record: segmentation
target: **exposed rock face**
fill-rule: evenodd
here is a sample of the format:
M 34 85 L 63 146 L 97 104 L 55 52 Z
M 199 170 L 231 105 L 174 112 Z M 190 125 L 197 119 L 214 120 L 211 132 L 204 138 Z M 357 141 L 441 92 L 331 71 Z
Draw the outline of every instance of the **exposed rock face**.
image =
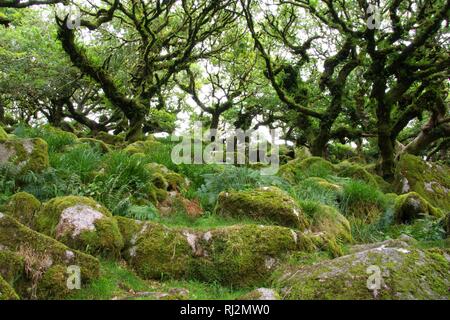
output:
M 280 296 L 279 295 L 275 290 L 267 288 L 258 288 L 238 298 L 237 300 L 280 300 Z
M 279 290 L 283 299 L 450 299 L 450 294 L 448 290 L 450 283 L 450 253 L 437 249 L 421 250 L 406 242 L 395 240 L 390 240 L 373 245 L 360 246 L 351 254 L 338 258 L 321 262 L 310 266 L 294 267 L 290 266 L 280 270 L 281 276 L 275 281 L 275 285 Z
M 125 240 L 125 246 L 123 254 L 126 259 L 139 275 L 147 279 L 159 279 L 163 276 L 178 278 L 193 278 L 205 281 L 244 286 L 255 284 L 264 279 L 270 274 L 278 264 L 280 258 L 292 251 L 301 250 L 304 246 L 304 237 L 287 228 L 274 226 L 242 225 L 208 230 L 174 229 L 156 223 L 136 221 L 121 217 L 117 217 L 121 231 Z
M 67 271 L 69 266 L 80 266 L 81 284 L 85 285 L 99 275 L 99 261 L 93 257 L 69 248 L 56 240 L 32 230 L 8 215 L 0 213 L 0 276 L 12 286 L 22 298 L 57 299 L 67 296 L 70 292 L 67 286 L 68 275 Z
M 111 213 L 105 208 L 89 198 L 83 197 L 68 196 L 55 198 L 44 204 L 42 208 L 36 216 L 34 225 L 38 231 L 48 235 L 64 243 L 72 248 L 104 256 L 118 256 L 123 246 L 123 240 L 118 228 L 116 220 L 112 218 Z
M 450 170 L 447 166 L 424 161 L 418 157 L 404 153 L 400 159 L 396 167 L 395 179 L 394 186 L 397 193 L 401 193 L 416 192 L 432 205 L 445 210 L 446 211 L 450 210 Z
M 16 139 L 0 140 L 0 164 L 4 164 L 9 162 L 15 164 L 19 168 L 22 173 L 26 173 L 27 171 L 40 172 L 49 166 L 48 151 L 47 143 L 43 140 L 39 138 L 34 139 Z
M 396 199 L 394 210 L 395 210 L 395 221 L 398 223 L 409 223 L 416 219 L 423 218 L 429 216 L 433 216 L 439 218 L 443 216 L 443 213 L 438 209 L 429 204 L 428 201 L 415 192 L 411 192 L 406 194 L 398 196 Z
M 12 196 L 4 207 L 3 211 L 17 219 L 18 221 L 27 226 L 32 227 L 33 220 L 35 215 L 39 210 L 41 206 L 40 201 L 30 194 L 25 192 L 21 192 Z
M 270 221 L 274 224 L 303 230 L 307 228 L 309 224 L 302 210 L 289 195 L 277 188 L 273 187 L 267 187 L 254 190 L 244 191 L 233 191 L 220 193 L 215 211 L 220 215 L 227 216 L 239 217 Z

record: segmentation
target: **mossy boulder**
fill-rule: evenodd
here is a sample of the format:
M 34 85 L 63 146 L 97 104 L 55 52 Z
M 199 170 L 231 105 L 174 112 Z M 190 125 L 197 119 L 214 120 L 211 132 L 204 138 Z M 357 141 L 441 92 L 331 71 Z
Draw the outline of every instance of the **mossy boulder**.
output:
M 378 184 L 373 175 L 362 166 L 358 164 L 349 162 L 347 161 L 343 161 L 336 165 L 337 172 L 338 176 L 342 177 L 346 177 L 350 178 L 354 180 L 360 180 L 365 182 L 370 185 L 378 187 Z
M 152 178 L 152 183 L 159 189 L 170 191 L 179 191 L 184 189 L 188 186 L 188 181 L 181 175 L 169 169 L 163 165 L 155 163 L 149 163 L 145 166 L 150 173 Z
M 274 290 L 269 288 L 259 288 L 237 298 L 237 300 L 279 300 L 281 299 L 279 294 Z
M 123 245 L 123 240 L 116 221 L 108 210 L 90 198 L 71 196 L 54 198 L 43 205 L 41 210 L 36 215 L 34 223 L 37 230 L 62 242 L 72 248 L 84 251 L 88 253 L 104 256 L 118 256 Z
M 156 140 L 152 135 L 145 140 L 141 141 L 137 141 L 130 144 L 124 149 L 124 151 L 131 154 L 140 153 L 148 154 L 154 151 L 155 147 L 157 147 L 161 145 L 161 143 L 157 141 Z
M 400 157 L 396 167 L 394 185 L 396 193 L 401 194 L 407 193 L 412 191 L 417 193 L 427 200 L 433 206 L 438 207 L 446 211 L 450 211 L 450 168 L 444 165 L 425 161 L 418 157 L 409 154 L 405 154 Z
M 389 240 L 375 245 L 370 245 L 366 248 L 362 247 L 356 252 L 336 259 L 323 261 L 312 265 L 302 266 L 288 266 L 277 270 L 273 285 L 280 293 L 283 299 L 304 300 L 325 300 L 329 299 L 336 300 L 346 299 L 353 300 L 369 300 L 373 299 L 388 300 L 407 299 L 418 300 L 441 299 L 450 299 L 450 294 L 448 290 L 450 283 L 450 255 L 438 249 L 421 250 L 405 242 Z M 379 274 L 380 286 L 371 286 L 377 283 L 373 280 Z
M 351 227 L 349 222 L 346 217 L 341 214 L 338 210 L 333 207 L 325 205 L 319 204 L 315 210 L 311 217 L 311 224 L 310 228 L 312 232 L 319 233 L 323 233 L 328 238 L 337 240 L 342 243 L 347 242 L 347 243 L 352 242 Z
M 99 150 L 103 153 L 107 153 L 111 151 L 111 150 L 110 146 L 103 141 L 98 139 L 90 138 L 80 138 L 76 140 L 78 141 L 76 142 L 83 144 L 87 144 L 90 146 Z
M 309 157 L 307 158 L 300 158 L 290 161 L 286 164 L 281 166 L 278 172 L 278 175 L 293 184 L 303 180 L 305 178 L 314 176 L 317 177 L 324 177 L 331 174 L 335 171 L 334 165 L 330 162 L 322 158 L 318 157 Z
M 6 140 L 8 139 L 8 135 L 4 129 L 0 126 L 0 140 Z
M 332 192 L 338 193 L 342 191 L 343 189 L 342 185 L 335 183 L 329 181 L 323 178 L 317 177 L 309 177 L 302 182 L 307 185 L 310 184 L 314 185 L 321 189 Z
M 263 281 L 279 262 L 282 257 L 292 251 L 300 250 L 302 245 L 300 235 L 291 229 L 275 226 L 242 225 L 206 230 L 198 230 L 178 228 L 171 228 L 152 222 L 143 222 L 122 218 L 117 218 L 125 242 L 124 257 L 141 277 L 148 279 L 159 279 L 166 277 L 181 279 L 192 279 L 241 286 L 249 286 Z
M 107 144 L 112 145 L 119 145 L 123 143 L 124 143 L 124 138 L 120 135 L 112 135 L 108 133 L 104 132 L 99 132 L 95 137 L 95 138 L 104 142 Z
M 13 252 L 4 248 L 0 250 L 0 276 L 5 280 L 11 285 L 14 286 L 14 284 L 22 278 L 25 266 L 24 258 L 20 256 L 17 252 Z
M 48 149 L 47 143 L 43 140 L 39 138 L 33 139 L 16 139 L 0 140 L 0 164 L 4 164 L 9 162 L 15 164 L 23 174 L 29 171 L 36 172 L 41 172 L 49 166 Z
M 40 298 L 50 299 L 55 298 L 54 293 L 48 292 L 47 297 L 44 292 L 39 293 L 39 286 L 42 279 L 47 279 L 46 282 L 55 281 L 50 286 L 57 288 L 62 288 L 66 283 L 68 276 L 63 279 L 45 275 L 49 271 L 54 272 L 54 267 L 59 266 L 65 270 L 70 266 L 76 266 L 80 267 L 81 283 L 83 286 L 99 276 L 99 262 L 96 258 L 78 251 L 71 249 L 62 243 L 54 239 L 33 230 L 22 224 L 12 217 L 6 214 L 0 213 L 0 268 L 2 276 L 6 277 L 13 285 L 19 295 L 24 298 L 36 298 L 36 290 Z M 61 297 L 59 293 L 57 297 Z
M 274 224 L 303 230 L 307 228 L 309 224 L 302 210 L 290 196 L 281 190 L 275 187 L 266 187 L 261 189 L 238 191 L 220 192 L 215 210 L 218 215 L 245 218 L 249 218 L 257 220 L 264 220 Z
M 19 300 L 19 297 L 12 287 L 0 276 L 0 300 Z
M 398 223 L 410 223 L 417 219 L 422 218 L 429 216 L 440 218 L 444 215 L 440 209 L 434 207 L 426 200 L 417 193 L 415 192 L 411 192 L 406 194 L 398 196 L 395 201 L 394 211 L 395 221 Z
M 34 220 L 35 215 L 39 210 L 41 206 L 41 202 L 32 195 L 28 193 L 24 192 L 19 192 L 11 197 L 3 208 L 3 211 L 7 214 L 11 215 L 24 225 L 31 227 Z

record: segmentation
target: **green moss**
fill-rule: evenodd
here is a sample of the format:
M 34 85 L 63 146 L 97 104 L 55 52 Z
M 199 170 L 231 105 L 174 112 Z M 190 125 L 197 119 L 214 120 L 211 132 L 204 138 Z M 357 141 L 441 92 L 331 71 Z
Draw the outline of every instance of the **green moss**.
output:
M 206 231 L 187 229 L 172 229 L 159 224 L 148 222 L 138 224 L 120 217 L 119 224 L 124 236 L 127 247 L 124 256 L 140 276 L 147 279 L 173 278 L 178 279 L 195 279 L 210 282 L 216 282 L 229 285 L 247 286 L 263 282 L 274 266 L 286 253 L 301 249 L 297 234 L 291 229 L 273 226 L 244 225 L 213 229 Z
M 180 191 L 186 188 L 186 179 L 181 175 L 170 170 L 163 165 L 155 163 L 147 163 L 146 168 L 152 177 L 153 182 L 157 188 L 170 191 L 175 190 Z
M 126 152 L 131 154 L 140 153 L 148 154 L 153 152 L 155 148 L 161 145 L 161 143 L 157 141 L 156 141 L 152 136 L 147 138 L 147 140 L 143 141 L 137 141 L 133 143 L 128 145 L 124 150 Z
M 167 190 L 167 189 L 169 185 L 163 174 L 159 172 L 156 172 L 152 174 L 152 182 L 155 187 L 159 189 Z
M 186 179 L 181 175 L 172 171 L 170 171 L 165 174 L 165 178 L 168 184 L 168 189 L 171 190 L 183 190 L 186 186 Z
M 39 300 L 43 299 L 62 300 L 68 296 L 72 291 L 68 289 L 67 282 L 68 278 L 67 267 L 60 265 L 56 265 L 51 267 L 43 274 L 42 278 L 37 286 L 36 295 Z
M 411 192 L 406 194 L 398 196 L 395 202 L 394 211 L 395 221 L 398 223 L 409 223 L 416 219 L 422 218 L 426 216 L 433 216 L 437 218 L 443 217 L 443 212 L 439 209 L 434 207 L 427 201 L 416 192 Z
M 96 139 L 98 139 L 110 145 L 119 145 L 123 143 L 124 141 L 123 137 L 119 135 L 112 135 L 105 132 L 100 132 L 96 135 Z
M 52 266 L 61 265 L 66 268 L 71 265 L 76 265 L 80 267 L 81 272 L 82 284 L 84 285 L 88 283 L 98 276 L 99 272 L 99 262 L 96 258 L 75 250 L 70 249 L 65 245 L 49 237 L 30 229 L 23 225 L 13 218 L 7 215 L 0 214 L 0 247 L 1 247 L 16 253 L 25 260 L 36 259 L 40 262 L 44 256 L 49 263 L 47 270 Z M 28 286 L 24 287 L 20 286 L 21 295 L 29 295 L 29 289 L 31 286 L 31 279 L 27 278 Z
M 35 214 L 39 211 L 41 205 L 40 201 L 30 194 L 25 192 L 21 192 L 12 196 L 4 207 L 3 210 L 8 214 L 12 216 L 17 219 L 21 223 L 31 227 L 34 219 Z
M 363 181 L 372 186 L 378 187 L 378 184 L 373 175 L 370 173 L 359 164 L 351 163 L 347 161 L 343 161 L 336 165 L 338 176 L 342 177 L 346 177 L 350 178 L 354 180 L 359 180 Z
M 329 182 L 329 181 L 323 178 L 317 177 L 309 177 L 303 181 L 306 185 L 310 183 L 316 185 L 321 188 L 331 192 L 338 192 L 342 191 L 343 187 L 341 185 Z
M 266 220 L 278 225 L 296 228 L 302 230 L 306 229 L 309 224 L 304 215 L 301 209 L 292 198 L 281 190 L 275 187 L 244 191 L 237 191 L 223 192 L 219 194 L 217 205 L 215 209 L 215 213 L 225 216 L 251 218 L 257 220 Z
M 24 260 L 21 256 L 14 252 L 7 250 L 0 250 L 0 276 L 13 286 L 23 275 L 24 271 Z
M 421 250 L 408 246 L 394 247 L 388 242 L 384 242 L 367 249 L 336 259 L 321 262 L 311 265 L 297 267 L 289 266 L 277 271 L 277 275 L 274 285 L 282 294 L 282 299 L 331 299 L 335 300 L 348 299 L 352 300 L 381 299 L 448 299 L 450 295 L 448 291 L 448 286 L 450 279 L 448 272 L 450 264 L 441 251 L 437 250 Z M 367 284 L 369 277 L 374 273 L 367 270 L 372 266 L 378 266 L 381 271 L 382 282 L 380 289 L 375 292 L 368 289 Z
M 432 205 L 440 208 L 446 211 L 450 210 L 450 199 L 449 195 L 450 185 L 450 169 L 444 165 L 424 161 L 418 157 L 408 154 L 404 154 L 399 160 L 396 167 L 394 187 L 397 193 L 417 192 L 421 196 L 427 200 Z
M 174 231 L 164 226 L 154 223 L 145 223 L 145 229 L 140 230 L 142 234 L 139 238 L 135 248 L 132 247 L 130 255 L 132 264 L 139 275 L 147 279 L 160 279 L 166 276 L 174 278 L 186 278 L 189 274 L 189 263 L 192 257 L 192 250 L 184 236 L 179 232 Z
M 117 256 L 123 246 L 123 240 L 116 222 L 108 210 L 90 198 L 73 196 L 55 198 L 44 204 L 42 208 L 36 216 L 34 224 L 37 230 L 46 234 L 60 241 L 73 248 L 85 251 L 89 253 L 105 256 Z M 64 221 L 61 217 L 64 211 L 67 215 L 66 219 L 70 219 L 71 216 L 78 215 L 82 212 L 86 214 L 86 221 L 81 221 L 80 217 L 73 220 L 78 222 Z M 97 215 L 93 220 L 88 215 Z M 85 224 L 81 228 L 76 223 Z M 76 230 L 80 228 L 78 232 Z
M 90 138 L 80 138 L 76 140 L 80 143 L 88 144 L 92 147 L 97 148 L 103 153 L 107 153 L 111 151 L 111 148 L 104 142 L 102 140 Z
M 142 226 L 142 222 L 140 221 L 127 218 L 125 217 L 117 216 L 113 218 L 117 221 L 117 223 L 120 231 L 124 242 L 124 248 L 129 248 L 133 245 L 132 240 L 135 235 L 141 230 Z
M 349 221 L 336 209 L 332 207 L 324 205 L 319 205 L 312 216 L 311 226 L 311 230 L 314 232 L 324 233 L 327 238 L 334 239 L 339 239 L 340 242 L 352 242 L 351 229 Z
M 168 198 L 169 194 L 166 190 L 162 189 L 155 188 L 154 190 L 156 197 L 156 198 L 158 202 L 162 202 L 164 201 Z
M 49 166 L 48 149 L 47 143 L 43 140 L 39 138 L 33 139 L 12 139 L 0 141 L 0 152 L 4 154 L 0 154 L 0 164 L 8 162 L 11 162 L 19 167 L 22 174 L 30 171 L 39 173 Z
M 0 126 L 0 140 L 7 140 L 8 138 L 8 136 L 4 129 Z
M 300 158 L 290 161 L 286 164 L 280 167 L 278 174 L 280 176 L 289 182 L 294 184 L 308 177 L 325 177 L 333 174 L 335 169 L 333 164 L 326 160 L 322 158 L 318 157 L 309 157 L 304 159 Z
M 19 300 L 19 297 L 12 287 L 0 276 L 0 300 Z

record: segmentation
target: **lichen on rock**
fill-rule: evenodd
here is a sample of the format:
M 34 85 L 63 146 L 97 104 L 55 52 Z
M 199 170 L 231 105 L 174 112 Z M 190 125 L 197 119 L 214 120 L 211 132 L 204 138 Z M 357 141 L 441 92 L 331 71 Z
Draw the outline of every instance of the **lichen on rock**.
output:
M 239 225 L 208 230 L 198 230 L 182 228 L 171 228 L 152 222 L 140 222 L 125 218 L 118 218 L 119 226 L 125 240 L 123 255 L 140 276 L 146 279 L 159 279 L 164 276 L 179 279 L 196 279 L 209 282 L 216 282 L 241 286 L 247 286 L 260 282 L 270 274 L 284 255 L 292 251 L 300 250 L 301 245 L 297 233 L 291 229 L 275 226 Z
M 416 192 L 432 205 L 446 211 L 450 210 L 450 169 L 443 164 L 440 164 L 424 161 L 418 157 L 408 154 L 403 154 L 399 160 L 396 167 L 395 176 L 394 187 L 397 193 L 401 193 Z
M 265 187 L 253 190 L 235 191 L 222 192 L 219 195 L 215 211 L 219 215 L 246 218 L 268 221 L 274 224 L 303 230 L 307 228 L 309 224 L 300 206 L 286 193 L 275 187 Z
M 39 138 L 33 139 L 16 139 L 0 140 L 0 164 L 4 164 L 9 162 L 15 164 L 20 169 L 21 173 L 25 173 L 29 171 L 36 172 L 41 172 L 49 166 L 48 149 L 47 143 L 43 140 Z
M 62 279 L 51 276 L 45 276 L 46 272 L 58 266 L 59 270 L 67 270 L 68 267 L 74 265 L 80 267 L 81 282 L 83 286 L 99 276 L 99 261 L 94 257 L 72 249 L 54 239 L 30 229 L 12 217 L 8 215 L 0 213 L 0 266 L 1 274 L 13 284 L 18 294 L 22 297 L 31 299 L 30 292 L 37 288 L 39 292 L 39 284 L 42 279 L 47 279 L 47 281 L 57 281 L 50 285 L 55 288 L 64 286 L 66 283 L 67 275 L 64 279 L 64 283 L 61 283 Z M 39 293 L 39 298 L 50 299 L 54 298 L 55 291 Z
M 323 261 L 312 265 L 296 267 L 290 266 L 278 269 L 274 284 L 280 293 L 283 299 L 303 300 L 308 299 L 349 299 L 353 300 L 382 299 L 449 299 L 450 295 L 448 289 L 450 282 L 450 259 L 448 254 L 438 249 L 421 250 L 405 242 L 388 240 L 384 242 L 366 247 L 360 246 L 356 252 L 336 259 Z M 380 287 L 372 286 L 375 272 L 380 278 Z
M 38 231 L 46 234 L 64 243 L 72 248 L 104 256 L 118 256 L 123 245 L 123 240 L 116 221 L 108 210 L 90 198 L 73 196 L 55 198 L 45 203 L 36 216 L 34 225 Z

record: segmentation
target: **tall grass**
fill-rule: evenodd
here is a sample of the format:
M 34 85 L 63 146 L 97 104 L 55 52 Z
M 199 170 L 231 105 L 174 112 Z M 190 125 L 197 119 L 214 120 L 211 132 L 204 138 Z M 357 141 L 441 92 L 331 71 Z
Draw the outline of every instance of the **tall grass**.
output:
M 347 217 L 355 217 L 363 219 L 366 222 L 371 222 L 387 209 L 387 199 L 383 193 L 375 187 L 361 181 L 355 180 L 350 180 L 345 184 L 340 200 L 340 209 Z
M 64 153 L 62 154 L 57 154 L 56 157 L 52 157 L 52 166 L 57 169 L 68 172 L 71 174 L 75 174 L 79 176 L 83 182 L 87 182 L 91 180 L 96 172 L 99 170 L 102 160 L 102 154 L 98 149 L 86 144 L 81 144 L 73 147 Z

